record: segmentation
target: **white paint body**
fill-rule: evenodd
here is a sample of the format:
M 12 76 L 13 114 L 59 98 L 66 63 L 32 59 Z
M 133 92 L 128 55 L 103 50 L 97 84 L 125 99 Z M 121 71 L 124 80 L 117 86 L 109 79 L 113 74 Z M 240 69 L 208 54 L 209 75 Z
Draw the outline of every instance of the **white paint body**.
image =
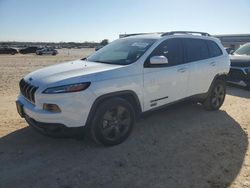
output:
M 208 90 L 215 76 L 219 74 L 225 74 L 229 73 L 230 63 L 228 55 L 221 44 L 217 39 L 210 37 L 187 35 L 175 35 L 162 37 L 159 35 L 151 35 L 147 36 L 135 36 L 146 38 L 146 37 L 158 39 L 135 63 L 127 65 L 114 65 L 84 61 L 80 60 L 65 63 L 51 66 L 32 72 L 23 79 L 35 86 L 39 87 L 35 94 L 36 104 L 31 103 L 20 94 L 17 99 L 23 104 L 24 112 L 30 117 L 39 122 L 50 123 L 58 123 L 63 124 L 68 127 L 76 127 L 85 126 L 91 108 L 97 98 L 105 94 L 121 91 L 125 91 L 129 90 L 134 92 L 138 98 L 143 112 L 159 107 L 166 104 L 174 102 L 187 97 L 208 92 Z M 153 68 L 148 68 L 144 67 L 144 62 L 154 49 L 162 42 L 168 39 L 177 37 L 209 39 L 216 42 L 224 54 L 218 57 L 169 67 Z M 91 82 L 90 87 L 83 91 L 74 93 L 56 94 L 44 94 L 42 93 L 46 88 L 82 82 Z M 53 113 L 43 110 L 43 103 L 57 104 L 61 108 L 62 113 Z M 158 98 L 162 98 L 168 95 L 168 98 L 158 101 L 156 106 L 151 106 L 151 101 Z M 29 79 L 31 76 L 33 80 L 30 83 Z

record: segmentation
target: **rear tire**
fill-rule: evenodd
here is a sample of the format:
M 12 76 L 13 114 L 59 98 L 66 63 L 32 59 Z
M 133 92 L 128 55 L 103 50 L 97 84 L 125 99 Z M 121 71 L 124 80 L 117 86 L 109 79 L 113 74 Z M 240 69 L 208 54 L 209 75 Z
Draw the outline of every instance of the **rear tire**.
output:
M 212 110 L 210 111 L 217 110 L 223 105 L 223 103 L 225 98 L 226 92 L 226 85 L 225 81 L 221 80 L 216 80 L 211 89 L 208 95 L 203 104 L 206 110 Z
M 104 102 L 99 105 L 92 121 L 92 122 L 88 128 L 90 137 L 97 143 L 100 143 L 106 146 L 111 146 L 119 144 L 126 140 L 127 138 L 130 134 L 133 128 L 135 117 L 135 112 L 133 106 L 127 101 L 121 98 L 113 98 L 115 99 L 110 99 Z

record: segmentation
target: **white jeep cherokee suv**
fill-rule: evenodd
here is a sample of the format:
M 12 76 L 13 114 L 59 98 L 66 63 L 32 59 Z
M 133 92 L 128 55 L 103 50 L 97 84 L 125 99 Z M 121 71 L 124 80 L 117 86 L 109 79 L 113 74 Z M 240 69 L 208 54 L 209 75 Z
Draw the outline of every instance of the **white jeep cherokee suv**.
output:
M 19 114 L 33 127 L 45 133 L 59 132 L 69 128 L 86 127 L 89 135 L 97 142 L 106 145 L 114 145 L 122 142 L 130 135 L 136 116 L 141 113 L 154 110 L 185 99 L 194 99 L 203 104 L 207 110 L 218 110 L 223 103 L 225 96 L 225 78 L 230 68 L 229 56 L 218 39 L 211 37 L 208 33 L 188 32 L 171 32 L 160 34 L 149 34 L 132 36 L 116 40 L 88 57 L 83 59 L 52 66 L 35 71 L 24 77 L 20 82 L 20 93 L 16 103 Z

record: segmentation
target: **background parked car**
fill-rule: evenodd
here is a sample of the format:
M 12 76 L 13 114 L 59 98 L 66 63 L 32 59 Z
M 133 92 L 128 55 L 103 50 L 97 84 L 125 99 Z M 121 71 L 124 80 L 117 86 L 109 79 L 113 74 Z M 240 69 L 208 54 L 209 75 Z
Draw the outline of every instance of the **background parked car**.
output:
M 225 50 L 226 50 L 228 54 L 232 54 L 235 50 L 231 47 L 226 47 Z
M 5 48 L 0 48 L 0 54 L 9 54 L 14 55 L 18 53 L 19 52 L 15 49 L 13 48 L 3 47 Z
M 58 54 L 58 51 L 52 48 L 42 48 L 44 49 L 40 49 L 36 51 L 36 54 L 39 55 L 44 55 L 45 54 L 50 55 L 54 55 Z
M 228 77 L 228 82 L 239 85 L 245 87 L 250 90 L 250 43 L 248 43 L 242 46 L 238 49 L 231 55 L 230 56 L 231 66 L 230 71 Z
M 36 53 L 36 51 L 41 49 L 41 48 L 33 46 L 34 47 L 30 47 L 24 48 L 19 50 L 19 53 L 23 54 Z
M 107 39 L 103 39 L 105 40 L 102 40 L 100 44 L 95 48 L 95 51 L 97 51 L 105 46 L 109 44 L 109 40 Z
M 97 51 L 104 47 L 105 46 L 99 45 L 95 48 L 95 51 Z

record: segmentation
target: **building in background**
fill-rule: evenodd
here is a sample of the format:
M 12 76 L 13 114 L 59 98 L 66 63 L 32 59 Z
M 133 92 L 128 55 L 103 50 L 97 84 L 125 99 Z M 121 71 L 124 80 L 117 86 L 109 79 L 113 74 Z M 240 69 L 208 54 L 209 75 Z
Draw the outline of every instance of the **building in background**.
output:
M 220 39 L 224 47 L 230 48 L 235 50 L 241 46 L 242 45 L 246 43 L 250 42 L 250 34 L 229 34 L 227 35 L 214 35 L 214 37 L 216 37 Z

